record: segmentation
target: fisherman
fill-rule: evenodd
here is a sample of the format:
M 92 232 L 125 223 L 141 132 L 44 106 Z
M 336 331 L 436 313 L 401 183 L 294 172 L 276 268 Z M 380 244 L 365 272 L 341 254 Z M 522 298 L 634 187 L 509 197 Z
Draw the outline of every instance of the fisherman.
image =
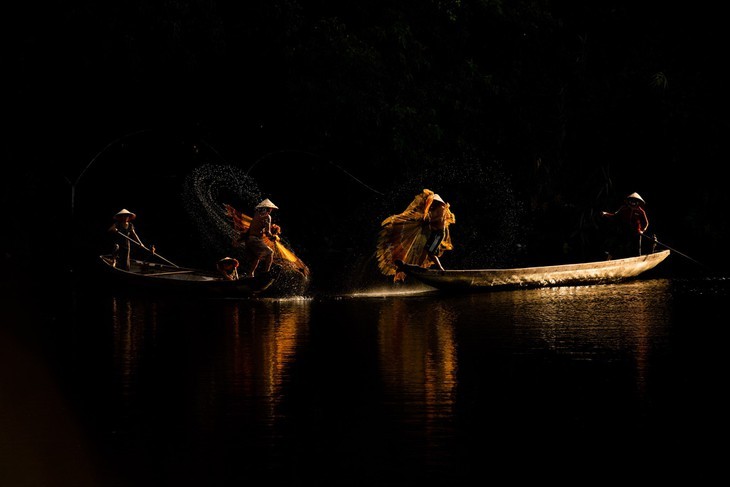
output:
M 405 273 L 399 270 L 398 262 L 427 268 L 435 264 L 440 270 L 444 270 L 439 259 L 444 251 L 454 249 L 450 237 L 449 225 L 455 223 L 455 217 L 448 204 L 440 196 L 428 189 L 423 189 L 411 202 L 403 213 L 390 216 L 382 221 L 375 253 L 380 271 L 385 275 L 392 275 L 394 284 L 405 281 Z M 408 246 L 403 244 L 409 242 Z
M 278 210 L 279 208 L 267 198 L 262 201 L 255 207 L 254 214 L 251 223 L 245 236 L 245 250 L 247 267 L 243 272 L 241 277 L 253 277 L 260 263 L 263 263 L 264 273 L 270 272 L 274 257 L 274 250 L 266 242 L 265 237 L 274 242 L 278 241 L 280 237 L 277 235 L 278 226 L 272 224 L 272 219 L 271 214 L 273 210 Z
M 145 247 L 136 232 L 132 221 L 136 219 L 136 214 L 126 209 L 123 209 L 113 216 L 115 221 L 107 231 L 113 234 L 116 240 L 112 253 L 113 259 L 113 266 L 124 270 L 129 271 L 131 266 L 131 246 L 133 241 L 143 247 Z
M 444 240 L 447 223 L 447 216 L 448 206 L 439 194 L 433 194 L 432 200 L 424 216 L 424 221 L 428 221 L 430 232 L 425 247 L 429 259 L 438 266 L 439 269 L 443 271 L 444 269 L 440 261 L 439 256 L 442 252 L 441 243 Z
M 236 259 L 228 256 L 223 258 L 218 261 L 216 266 L 219 271 L 226 279 L 231 281 L 239 279 L 237 268 L 239 267 L 239 261 Z
M 607 253 L 609 259 L 616 257 L 626 257 L 642 255 L 642 238 L 648 238 L 651 240 L 656 240 L 652 237 L 643 237 L 649 226 L 649 222 L 645 207 L 645 200 L 637 193 L 635 192 L 628 195 L 625 199 L 623 204 L 614 212 L 601 211 L 601 216 L 615 221 L 617 225 L 614 235 L 608 242 L 609 247 Z

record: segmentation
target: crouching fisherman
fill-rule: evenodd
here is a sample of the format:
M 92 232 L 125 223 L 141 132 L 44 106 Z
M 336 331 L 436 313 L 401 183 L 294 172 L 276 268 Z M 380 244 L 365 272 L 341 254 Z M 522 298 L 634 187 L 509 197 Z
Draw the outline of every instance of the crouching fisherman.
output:
M 239 278 L 237 269 L 239 265 L 239 261 L 237 259 L 230 257 L 224 257 L 217 262 L 217 268 L 220 273 L 228 280 L 238 280 Z

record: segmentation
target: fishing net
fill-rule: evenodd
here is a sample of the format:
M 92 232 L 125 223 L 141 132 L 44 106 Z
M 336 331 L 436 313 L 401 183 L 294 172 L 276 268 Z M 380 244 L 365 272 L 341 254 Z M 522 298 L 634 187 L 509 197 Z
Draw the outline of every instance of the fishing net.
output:
M 403 282 L 406 274 L 398 271 L 395 262 L 399 260 L 405 263 L 428 268 L 433 265 L 425 247 L 430 233 L 429 223 L 426 218 L 434 197 L 434 192 L 425 188 L 421 193 L 416 196 L 404 212 L 389 217 L 382 221 L 377 241 L 376 254 L 379 269 L 386 276 L 394 275 L 394 282 Z M 453 249 L 448 226 L 456 221 L 447 204 L 445 219 L 444 237 L 436 253 L 439 258 L 444 251 Z
M 309 270 L 305 263 L 290 249 L 280 240 L 281 227 L 272 223 L 271 232 L 276 238 L 272 240 L 265 235 L 263 237 L 266 244 L 274 250 L 274 262 L 283 268 L 297 271 L 304 275 L 305 277 L 309 275 Z M 235 229 L 239 235 L 247 232 L 253 218 L 240 211 L 228 204 L 224 204 L 228 216 L 232 219 Z

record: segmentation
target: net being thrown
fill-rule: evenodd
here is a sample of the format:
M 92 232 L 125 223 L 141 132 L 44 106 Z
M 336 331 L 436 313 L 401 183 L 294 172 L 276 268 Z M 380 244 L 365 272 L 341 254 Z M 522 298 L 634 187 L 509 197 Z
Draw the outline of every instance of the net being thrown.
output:
M 429 223 L 426 217 L 434 199 L 434 192 L 425 188 L 421 193 L 416 196 L 403 213 L 390 216 L 382 221 L 377 243 L 376 256 L 380 272 L 387 276 L 394 275 L 393 282 L 402 282 L 405 278 L 405 274 L 398 271 L 394 261 L 400 260 L 405 263 L 428 268 L 434 264 L 429 258 L 425 246 L 430 233 Z M 449 225 L 455 222 L 455 217 L 446 203 L 446 207 L 444 237 L 436 254 L 439 258 L 444 251 L 453 249 L 449 229 Z
M 298 271 L 305 276 L 309 276 L 309 269 L 298 256 L 278 239 L 274 240 L 270 239 L 264 235 L 264 239 L 267 245 L 274 250 L 274 262 L 282 267 Z M 235 230 L 239 235 L 247 232 L 252 221 L 252 217 L 243 213 L 230 205 L 224 204 L 228 216 L 232 219 Z M 279 237 L 281 229 L 278 225 L 272 224 L 272 234 Z

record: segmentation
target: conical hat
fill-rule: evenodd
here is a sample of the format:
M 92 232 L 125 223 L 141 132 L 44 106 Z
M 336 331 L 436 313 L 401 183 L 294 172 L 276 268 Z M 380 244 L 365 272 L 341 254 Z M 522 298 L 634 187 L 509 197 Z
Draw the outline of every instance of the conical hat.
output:
M 641 196 L 638 193 L 634 192 L 626 197 L 627 201 L 629 199 L 633 199 L 638 200 L 641 204 L 645 204 L 645 202 Z
M 439 194 L 434 194 L 433 196 L 433 200 L 439 202 L 443 204 L 445 204 L 445 201 L 441 198 Z
M 237 268 L 239 266 L 239 262 L 237 259 L 230 257 L 226 256 L 218 261 L 218 265 L 233 265 L 234 268 Z
M 122 217 L 125 216 L 129 216 L 130 220 L 134 220 L 136 218 L 136 214 L 131 212 L 126 209 L 122 209 L 113 217 L 118 220 Z
M 279 209 L 271 200 L 267 198 L 260 202 L 256 207 L 257 209 L 260 208 L 264 208 Z

